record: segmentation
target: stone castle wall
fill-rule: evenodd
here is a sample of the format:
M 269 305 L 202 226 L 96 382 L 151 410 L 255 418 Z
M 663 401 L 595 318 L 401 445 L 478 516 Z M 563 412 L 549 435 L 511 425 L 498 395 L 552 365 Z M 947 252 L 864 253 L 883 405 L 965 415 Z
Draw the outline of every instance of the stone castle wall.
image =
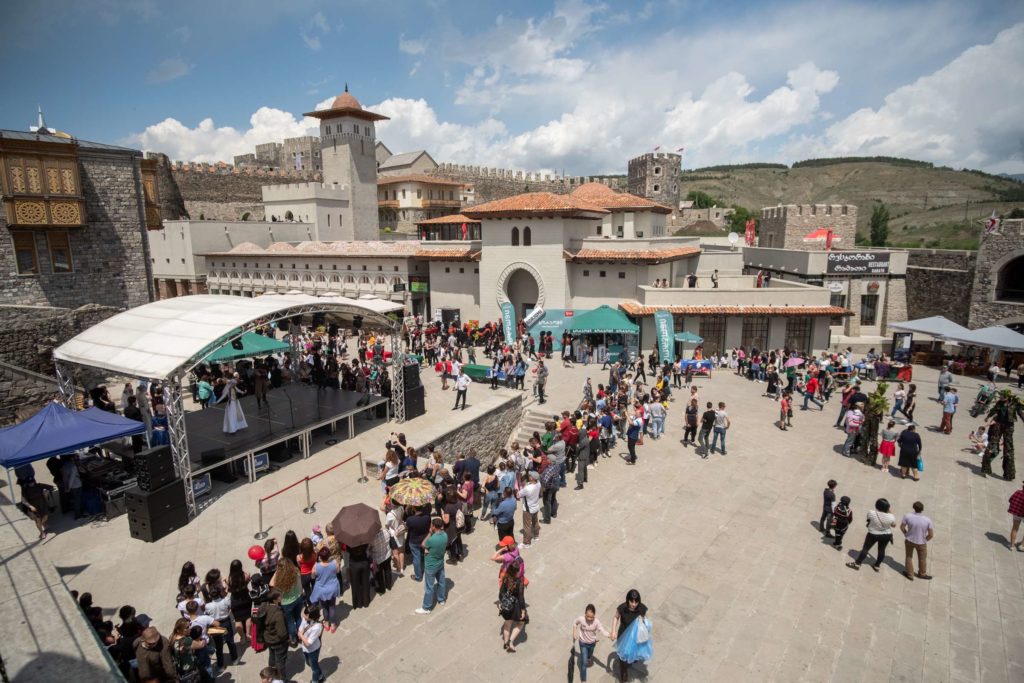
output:
M 808 234 L 821 228 L 831 228 L 840 241 L 834 246 L 843 249 L 855 249 L 857 210 L 856 205 L 840 204 L 808 204 L 804 205 L 788 205 L 762 208 L 758 233 L 758 247 L 783 248 L 799 250 L 816 250 L 824 248 L 824 242 L 805 243 L 803 238 Z
M 523 193 L 544 191 L 559 194 L 568 194 L 584 183 L 591 182 L 601 182 L 617 190 L 625 190 L 625 179 L 620 177 L 594 176 L 563 176 L 533 172 L 446 163 L 441 163 L 430 175 L 471 185 L 474 189 L 474 203 L 482 203 Z
M 12 424 L 19 421 L 19 414 L 33 413 L 50 401 L 60 397 L 59 386 L 55 377 L 46 377 L 27 372 L 0 361 L 0 427 Z
M 672 208 L 674 212 L 678 210 L 680 197 L 681 154 L 657 152 L 642 155 L 628 160 L 628 191 L 633 194 L 647 198 Z
M 969 321 L 972 329 L 1008 323 L 1024 323 L 1024 304 L 996 301 L 995 296 L 1002 268 L 1009 262 L 1019 258 L 1024 258 L 1024 219 L 1009 219 L 1002 222 L 996 233 L 983 237 L 977 255 L 977 266 L 974 273 Z M 1015 289 L 1024 289 L 1024 283 L 1012 283 Z
M 152 284 L 145 224 L 140 159 L 137 153 L 111 153 L 86 149 L 79 149 L 79 170 L 86 210 L 86 227 L 67 230 L 71 253 L 72 273 L 53 273 L 45 229 L 30 231 L 34 238 L 39 275 L 18 275 L 12 241 L 8 238 L 0 241 L 0 272 L 5 278 L 0 293 L 0 304 L 9 304 L 74 308 L 91 302 L 120 309 L 133 307 L 150 301 Z M 0 206 L 0 233 L 8 233 L 4 210 Z
M 157 180 L 161 203 L 161 215 L 164 220 L 175 220 L 189 217 L 182 194 L 172 174 L 172 163 L 166 154 L 155 152 L 146 152 L 146 158 L 157 161 Z
M 250 220 L 264 220 L 261 186 L 307 181 L 321 180 L 319 172 L 302 171 L 266 171 L 262 169 L 239 168 L 226 164 L 192 164 L 177 162 L 171 166 L 171 176 L 189 217 L 195 221 L 201 217 L 211 220 L 239 220 L 248 211 Z M 175 217 L 165 214 L 165 219 Z
M 53 374 L 52 350 L 86 329 L 118 313 L 121 309 L 97 304 L 88 304 L 75 309 L 39 306 L 0 305 L 0 359 L 15 366 L 45 375 Z
M 977 252 L 929 249 L 909 249 L 906 276 L 907 318 L 911 320 L 940 315 L 966 327 L 969 321 L 972 295 L 971 290 L 976 266 Z

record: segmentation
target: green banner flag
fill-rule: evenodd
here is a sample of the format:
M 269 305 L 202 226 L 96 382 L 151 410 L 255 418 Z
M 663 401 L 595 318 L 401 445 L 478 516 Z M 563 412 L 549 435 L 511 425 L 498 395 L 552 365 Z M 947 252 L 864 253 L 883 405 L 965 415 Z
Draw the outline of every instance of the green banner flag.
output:
M 656 311 L 654 317 L 659 356 L 659 361 L 664 362 L 667 360 L 674 360 L 673 336 L 674 326 L 673 315 L 667 311 Z
M 510 302 L 502 302 L 500 305 L 504 331 L 504 338 L 507 344 L 513 344 L 515 333 L 515 310 L 514 305 Z

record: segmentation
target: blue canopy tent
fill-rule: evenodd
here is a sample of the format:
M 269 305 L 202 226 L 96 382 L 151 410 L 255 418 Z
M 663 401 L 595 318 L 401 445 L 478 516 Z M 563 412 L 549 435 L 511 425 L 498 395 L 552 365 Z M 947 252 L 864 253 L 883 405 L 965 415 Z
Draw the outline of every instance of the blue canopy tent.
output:
M 20 423 L 0 430 L 0 465 L 9 470 L 28 463 L 71 452 L 124 437 L 145 432 L 145 424 L 94 407 L 81 411 L 75 411 L 55 402 L 51 402 L 30 418 Z

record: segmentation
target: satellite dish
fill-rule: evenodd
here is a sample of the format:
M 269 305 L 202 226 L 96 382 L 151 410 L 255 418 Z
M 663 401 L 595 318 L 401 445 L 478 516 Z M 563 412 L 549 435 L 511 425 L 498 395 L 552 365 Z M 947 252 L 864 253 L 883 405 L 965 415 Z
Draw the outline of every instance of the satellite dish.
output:
M 728 241 L 733 245 L 737 244 L 740 238 L 736 232 L 730 232 L 728 236 Z

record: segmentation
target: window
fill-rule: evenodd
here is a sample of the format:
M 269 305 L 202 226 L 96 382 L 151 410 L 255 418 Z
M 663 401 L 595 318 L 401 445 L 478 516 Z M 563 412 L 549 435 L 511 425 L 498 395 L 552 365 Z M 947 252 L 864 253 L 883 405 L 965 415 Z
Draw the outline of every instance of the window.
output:
M 368 126 L 365 126 L 364 129 L 364 136 L 365 134 L 368 138 L 371 134 L 370 129 Z
M 475 268 L 474 269 L 474 274 L 479 274 L 479 268 L 477 267 Z
M 595 235 L 600 236 L 602 233 L 602 227 L 600 224 L 595 227 Z
M 350 271 L 352 270 L 352 266 L 353 265 L 349 264 L 347 265 L 346 266 L 346 270 Z
M 811 208 L 811 216 L 816 215 L 817 211 L 816 210 L 816 205 L 812 205 Z
M 877 324 L 877 317 L 879 294 L 866 294 L 861 296 L 861 301 L 860 324 L 863 326 L 872 326 Z
M 402 195 L 402 199 L 405 199 L 406 197 L 406 189 L 403 188 L 401 191 Z
M 602 271 L 599 271 L 599 277 L 603 277 L 602 278 L 606 277 L 606 271 Z
M 511 234 L 511 246 L 519 246 L 519 231 L 518 227 L 513 227 Z
M 323 265 L 322 264 L 318 264 L 318 270 L 322 270 L 323 269 Z
M 848 215 L 848 208 L 845 204 L 844 206 L 843 204 L 841 212 L 843 216 Z
M 523 230 L 523 246 L 531 246 L 532 242 L 532 238 L 531 229 L 528 225 Z
M 623 271 L 619 271 L 618 274 L 618 278 L 621 279 L 625 279 L 626 277 L 626 273 Z
M 445 273 L 450 273 L 450 267 L 445 267 Z
M 655 166 L 653 170 L 655 176 L 660 176 L 662 171 L 661 167 L 657 166 Z
M 660 185 L 658 184 L 654 184 L 652 189 L 653 189 L 654 192 L 659 192 L 660 190 Z
M 331 218 L 330 214 L 327 214 L 327 224 L 329 228 L 331 225 Z
M 726 318 L 723 316 L 704 316 L 700 319 L 698 335 L 703 338 L 704 353 L 706 357 L 711 354 L 721 354 L 725 349 L 725 336 Z
M 333 265 L 332 266 L 332 270 L 337 270 L 337 265 L 335 264 Z
M 34 236 L 32 232 L 12 232 L 11 234 L 14 245 L 18 275 L 35 275 L 39 273 Z
M 365 265 L 366 264 L 362 265 L 362 270 L 365 271 L 367 270 L 367 266 Z
M 416 192 L 417 192 L 417 199 L 422 199 L 422 189 L 420 188 L 418 188 Z
M 399 269 L 397 265 L 395 266 L 393 266 L 393 268 L 394 272 L 398 272 Z
M 827 205 L 829 206 L 826 206 L 826 215 L 832 215 L 832 209 L 831 205 Z
M 811 318 L 804 316 L 802 317 L 790 317 L 786 319 L 785 338 L 785 346 L 791 350 L 795 350 L 803 352 L 809 352 L 811 343 Z
M 464 267 L 460 267 L 459 269 L 459 273 L 462 274 L 465 272 Z
M 325 126 L 325 133 L 326 135 L 330 135 L 331 133 L 331 127 L 329 124 Z
M 764 351 L 767 347 L 769 321 L 768 317 L 762 316 L 748 316 L 743 318 L 743 323 L 741 339 L 742 346 L 746 349 L 756 348 Z
M 590 273 L 590 271 L 586 269 L 584 270 L 583 271 L 583 277 L 589 277 Z
M 830 306 L 846 308 L 846 302 L 847 298 L 845 294 L 841 293 L 832 293 L 830 296 Z M 830 320 L 830 325 L 843 325 L 843 316 L 839 316 L 832 316 Z
M 449 191 L 449 200 L 453 200 L 454 199 L 454 195 L 453 191 Z
M 378 265 L 378 272 L 381 272 L 383 269 L 382 265 Z

